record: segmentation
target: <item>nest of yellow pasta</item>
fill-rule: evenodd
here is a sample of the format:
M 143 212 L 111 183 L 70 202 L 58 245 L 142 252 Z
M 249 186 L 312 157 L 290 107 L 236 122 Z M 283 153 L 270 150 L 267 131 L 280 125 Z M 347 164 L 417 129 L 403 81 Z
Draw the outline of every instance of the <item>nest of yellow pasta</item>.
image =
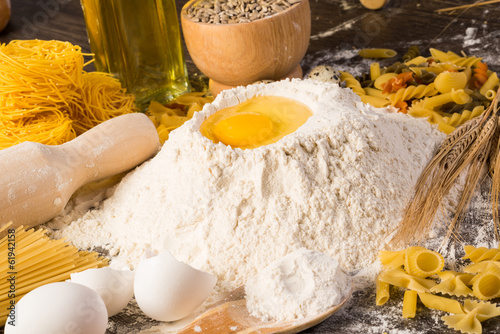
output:
M 108 74 L 98 72 L 86 73 L 83 69 L 86 64 L 80 47 L 67 42 L 57 41 L 28 40 L 23 41 L 17 40 L 0 45 L 0 129 L 0 150 L 25 141 L 30 141 L 53 145 L 61 144 L 74 138 L 78 135 L 111 118 L 134 111 L 134 96 L 126 93 L 117 80 Z
M 449 134 L 456 128 L 472 118 L 479 116 L 488 108 L 495 96 L 499 85 L 499 79 L 496 73 L 488 69 L 488 65 L 480 57 L 459 55 L 450 51 L 446 52 L 435 49 L 430 49 L 431 57 L 422 57 L 417 47 L 411 47 L 400 61 L 382 69 L 377 61 L 371 64 L 369 73 L 357 78 L 346 72 L 342 73 L 341 79 L 366 103 L 379 107 L 393 106 L 401 112 L 417 117 L 425 117 L 432 123 L 438 125 L 439 130 Z

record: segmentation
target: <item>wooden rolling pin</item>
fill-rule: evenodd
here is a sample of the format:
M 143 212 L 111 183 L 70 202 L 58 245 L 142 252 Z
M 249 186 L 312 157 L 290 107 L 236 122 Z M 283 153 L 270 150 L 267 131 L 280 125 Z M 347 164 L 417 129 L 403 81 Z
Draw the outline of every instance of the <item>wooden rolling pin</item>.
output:
M 13 222 L 11 229 L 23 225 L 27 228 L 46 222 L 61 213 L 73 193 L 84 184 L 111 176 L 128 170 L 138 165 L 156 153 L 160 147 L 159 140 L 155 127 L 145 114 L 135 113 L 117 117 L 107 121 L 86 132 L 70 142 L 55 147 L 31 142 L 25 142 L 0 151 L 0 227 L 11 221 Z

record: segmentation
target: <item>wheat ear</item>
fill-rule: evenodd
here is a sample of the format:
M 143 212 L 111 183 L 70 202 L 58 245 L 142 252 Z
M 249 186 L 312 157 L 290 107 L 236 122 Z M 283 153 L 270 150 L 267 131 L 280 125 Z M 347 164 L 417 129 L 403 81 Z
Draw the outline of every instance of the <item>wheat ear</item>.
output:
M 495 229 L 495 233 L 497 240 L 500 240 L 499 225 L 499 211 L 498 207 L 499 203 L 500 181 L 500 138 L 500 116 L 499 119 L 499 123 L 497 126 L 499 130 L 497 130 L 490 152 L 490 172 L 492 176 L 491 200 L 492 204 L 492 216 L 494 224 Z M 498 105 L 499 101 L 496 99 L 494 109 L 498 112 Z
M 481 170 L 487 162 L 491 151 L 492 142 L 499 126 L 496 111 L 498 93 L 494 100 L 482 115 L 460 126 L 446 138 L 440 146 L 435 156 L 426 167 L 418 179 L 411 201 L 407 205 L 404 210 L 402 219 L 391 242 L 393 246 L 406 245 L 421 242 L 430 229 L 441 203 L 463 171 L 468 167 L 467 183 L 458 205 L 455 216 L 450 224 L 446 239 L 452 234 L 464 215 L 465 210 L 470 201 L 481 174 Z

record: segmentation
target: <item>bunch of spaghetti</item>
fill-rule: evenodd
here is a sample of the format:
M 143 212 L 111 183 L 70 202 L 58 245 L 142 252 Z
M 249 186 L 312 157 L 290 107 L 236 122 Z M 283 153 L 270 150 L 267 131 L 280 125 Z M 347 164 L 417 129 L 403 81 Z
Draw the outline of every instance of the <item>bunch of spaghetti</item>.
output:
M 86 73 L 82 70 L 86 64 L 80 47 L 67 42 L 57 41 L 28 40 L 22 41 L 16 40 L 0 46 L 0 150 L 25 141 L 31 141 L 53 145 L 62 144 L 98 124 L 116 116 L 132 112 L 134 108 L 134 97 L 126 93 L 117 80 L 108 74 L 98 72 Z
M 43 285 L 70 279 L 70 274 L 83 271 L 87 269 L 104 267 L 108 265 L 108 260 L 101 257 L 95 252 L 80 251 L 75 247 L 63 240 L 53 240 L 46 236 L 44 231 L 31 229 L 26 231 L 22 226 L 16 229 L 8 229 L 10 224 L 7 224 L 0 229 L 0 233 L 8 231 L 7 235 L 0 240 L 0 256 L 3 260 L 0 264 L 0 323 L 4 323 L 9 313 L 9 307 L 12 301 L 16 302 L 27 293 Z

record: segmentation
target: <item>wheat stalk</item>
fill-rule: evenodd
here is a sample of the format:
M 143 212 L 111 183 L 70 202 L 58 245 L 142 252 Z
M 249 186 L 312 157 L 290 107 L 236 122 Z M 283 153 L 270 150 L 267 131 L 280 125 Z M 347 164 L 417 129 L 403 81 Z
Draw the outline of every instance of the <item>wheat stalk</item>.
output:
M 490 1 L 486 1 L 478 2 L 466 5 L 457 6 L 444 8 L 436 10 L 436 12 L 443 12 L 456 10 L 461 9 L 467 9 L 475 7 L 483 6 L 484 5 L 495 4 L 500 2 L 500 0 L 488 0 Z
M 464 189 L 456 209 L 456 213 L 450 223 L 445 240 L 456 234 L 456 230 L 463 219 L 467 208 L 482 174 L 482 171 L 489 161 L 490 167 L 493 171 L 492 200 L 492 209 L 495 222 L 495 231 L 498 237 L 498 204 L 500 188 L 500 179 L 499 134 L 500 128 L 498 112 L 499 90 L 495 98 L 482 115 L 463 124 L 448 136 L 439 147 L 436 154 L 423 171 L 417 182 L 412 199 L 405 208 L 402 219 L 392 240 L 393 246 L 407 245 L 421 242 L 430 229 L 443 200 L 464 171 L 468 168 Z

